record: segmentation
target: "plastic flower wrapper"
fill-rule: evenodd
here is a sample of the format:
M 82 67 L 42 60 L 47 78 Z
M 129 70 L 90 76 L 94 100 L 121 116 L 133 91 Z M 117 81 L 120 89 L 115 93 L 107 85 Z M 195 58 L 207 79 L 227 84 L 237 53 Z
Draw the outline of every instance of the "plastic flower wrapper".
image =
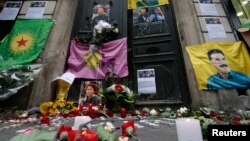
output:
M 111 24 L 105 21 L 101 20 L 94 26 L 92 41 L 91 39 L 90 44 L 88 55 L 88 58 L 90 58 L 94 52 L 98 50 L 101 46 L 103 43 L 116 39 L 119 33 L 118 24 L 116 23 Z
M 201 116 L 196 119 L 200 120 L 200 123 L 202 131 L 203 136 L 206 137 L 208 133 L 208 125 L 215 125 L 216 123 L 214 119 L 206 118 L 203 116 Z
M 97 134 L 100 140 L 103 141 L 116 141 L 118 137 L 119 136 L 115 133 L 110 132 L 109 130 L 105 130 L 104 126 L 99 124 L 97 126 Z

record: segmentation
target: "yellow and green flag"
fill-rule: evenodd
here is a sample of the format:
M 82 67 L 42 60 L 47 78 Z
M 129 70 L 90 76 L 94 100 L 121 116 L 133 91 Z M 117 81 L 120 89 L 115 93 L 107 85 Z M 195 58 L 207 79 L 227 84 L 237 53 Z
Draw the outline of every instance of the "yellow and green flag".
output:
M 44 46 L 48 35 L 54 23 L 53 20 L 49 19 L 17 19 L 14 26 L 12 30 L 5 39 L 0 46 L 0 70 L 2 70 L 15 65 L 19 65 L 28 63 L 34 60 L 38 57 Z
M 243 42 L 227 43 L 210 43 L 206 43 L 197 45 L 191 45 L 186 48 L 188 53 L 195 72 L 196 78 L 198 82 L 200 90 L 205 89 L 250 89 L 250 57 L 248 52 Z
M 134 9 L 148 7 L 154 7 L 163 5 L 168 4 L 169 4 L 169 0 L 128 0 L 128 9 Z

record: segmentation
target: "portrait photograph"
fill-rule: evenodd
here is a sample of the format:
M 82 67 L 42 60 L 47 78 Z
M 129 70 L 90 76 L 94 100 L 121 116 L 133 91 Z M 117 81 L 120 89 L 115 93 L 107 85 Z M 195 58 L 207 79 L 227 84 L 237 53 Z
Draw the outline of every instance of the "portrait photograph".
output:
M 207 25 L 208 24 L 221 24 L 220 18 L 204 18 Z
M 47 2 L 31 2 L 30 8 L 31 7 L 45 7 L 46 3 Z

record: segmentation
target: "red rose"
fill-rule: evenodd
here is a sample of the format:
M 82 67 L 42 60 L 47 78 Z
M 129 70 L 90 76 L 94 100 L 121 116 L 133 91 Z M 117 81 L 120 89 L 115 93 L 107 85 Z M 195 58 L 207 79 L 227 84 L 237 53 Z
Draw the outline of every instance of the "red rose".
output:
M 132 135 L 130 134 L 135 134 L 136 130 L 134 125 L 134 121 L 129 121 L 125 123 L 122 125 L 122 136 L 126 137 Z
M 218 113 L 214 111 L 211 111 L 210 114 L 211 117 L 215 117 L 218 116 Z
M 72 130 L 72 128 L 68 126 L 64 125 L 62 125 L 58 131 L 57 134 L 58 139 L 60 137 L 62 132 L 67 132 L 67 133 Z
M 122 86 L 118 84 L 116 84 L 115 87 L 115 91 L 120 92 L 124 91 L 123 90 Z

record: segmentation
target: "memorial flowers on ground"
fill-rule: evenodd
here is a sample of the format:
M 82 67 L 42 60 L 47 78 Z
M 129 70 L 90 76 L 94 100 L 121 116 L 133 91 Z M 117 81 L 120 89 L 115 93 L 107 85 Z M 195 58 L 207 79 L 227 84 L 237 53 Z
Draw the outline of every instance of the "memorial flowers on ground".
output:
M 103 103 L 105 103 L 107 109 L 118 112 L 122 106 L 124 108 L 129 108 L 135 104 L 136 100 L 137 94 L 130 90 L 127 86 L 120 84 L 114 84 L 112 85 L 106 89 L 103 89 L 100 94 L 102 99 Z

